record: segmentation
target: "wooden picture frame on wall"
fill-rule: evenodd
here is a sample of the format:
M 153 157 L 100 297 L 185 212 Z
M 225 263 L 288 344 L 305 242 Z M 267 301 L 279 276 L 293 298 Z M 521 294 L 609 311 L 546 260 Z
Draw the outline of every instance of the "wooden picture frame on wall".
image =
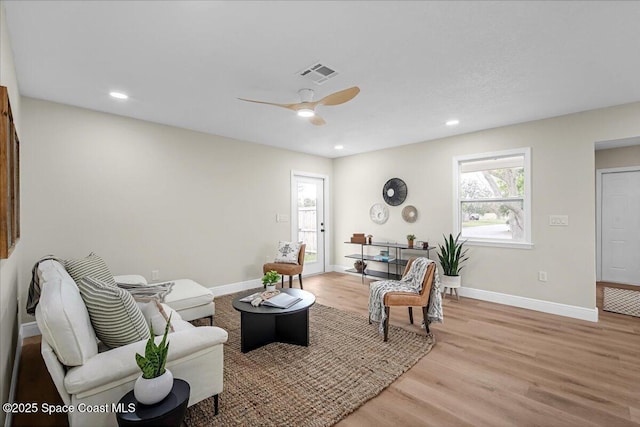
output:
M 13 119 L 7 88 L 0 85 L 0 259 L 4 259 L 10 256 L 20 237 L 20 153 L 19 140 Z

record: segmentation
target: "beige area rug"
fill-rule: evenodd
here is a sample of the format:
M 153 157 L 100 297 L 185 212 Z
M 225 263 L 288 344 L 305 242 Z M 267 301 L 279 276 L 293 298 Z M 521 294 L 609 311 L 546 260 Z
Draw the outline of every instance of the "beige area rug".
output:
M 220 396 L 220 411 L 218 416 L 213 415 L 213 398 L 207 399 L 188 409 L 185 423 L 190 427 L 225 425 L 272 426 L 327 426 L 332 425 L 378 394 L 429 352 L 435 343 L 433 336 L 427 336 L 390 325 L 389 341 L 384 343 L 376 324 L 369 325 L 367 319 L 356 314 L 317 304 L 310 308 L 310 346 L 306 347 L 277 343 L 273 343 L 244 354 L 240 350 L 240 313 L 232 309 L 231 302 L 235 294 L 216 298 L 215 324 L 229 332 L 229 339 L 224 349 L 224 390 Z
M 623 314 L 640 317 L 640 290 L 623 289 L 619 288 L 603 287 L 603 310 Z

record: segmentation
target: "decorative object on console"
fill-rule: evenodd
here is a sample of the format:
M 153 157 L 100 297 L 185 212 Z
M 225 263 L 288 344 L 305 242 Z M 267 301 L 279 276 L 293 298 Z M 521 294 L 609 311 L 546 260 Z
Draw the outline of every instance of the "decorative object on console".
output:
M 361 273 L 365 270 L 367 266 L 366 262 L 365 262 L 361 260 L 356 260 L 354 263 L 354 267 L 356 271 L 356 272 Z
M 389 216 L 389 212 L 388 208 L 384 205 L 380 203 L 375 203 L 370 209 L 370 217 L 373 222 L 377 224 L 383 224 L 387 221 Z
M 275 291 L 276 287 L 276 283 L 280 280 L 280 276 L 277 271 L 273 270 L 272 270 L 265 273 L 262 279 L 262 282 L 264 286 L 267 291 Z
M 397 206 L 401 204 L 406 200 L 407 194 L 407 187 L 406 183 L 402 180 L 398 178 L 392 178 L 386 182 L 383 188 L 383 195 L 384 201 L 388 204 L 392 206 Z
M 410 223 L 414 223 L 417 219 L 418 215 L 417 210 L 414 206 L 411 205 L 405 206 L 402 211 L 402 217 L 406 222 Z
M 367 244 L 371 245 L 372 244 L 372 240 L 373 236 L 370 234 L 366 236 L 367 238 Z
M 20 237 L 20 166 L 19 141 L 15 127 L 7 90 L 5 86 L 0 86 L 0 157 L 1 161 L 0 166 L 0 202 L 0 258 L 4 259 L 9 257 Z
M 415 241 L 416 237 L 414 234 L 408 234 L 407 236 L 408 248 L 413 248 L 414 244 L 414 239 Z
M 364 233 L 353 233 L 353 235 L 350 239 L 351 243 L 362 243 L 362 244 L 366 243 L 366 239 Z
M 170 370 L 165 368 L 169 346 L 167 339 L 171 321 L 171 316 L 170 316 L 165 327 L 164 334 L 160 344 L 156 345 L 154 340 L 155 336 L 152 325 L 150 328 L 150 336 L 146 344 L 144 357 L 137 353 L 135 355 L 136 362 L 141 370 L 143 372 L 134 384 L 134 393 L 136 400 L 146 405 L 151 405 L 159 402 L 167 396 L 173 386 L 173 376 Z
M 459 298 L 457 290 L 461 285 L 461 277 L 459 273 L 462 268 L 461 264 L 469 258 L 466 255 L 468 249 L 463 250 L 463 246 L 466 241 L 459 241 L 460 233 L 454 239 L 451 233 L 448 238 L 443 235 L 445 239 L 444 245 L 439 245 L 439 250 L 438 255 L 443 271 L 444 276 L 442 280 L 443 290 L 443 296 L 449 287 L 452 296 L 454 291 L 457 299 Z

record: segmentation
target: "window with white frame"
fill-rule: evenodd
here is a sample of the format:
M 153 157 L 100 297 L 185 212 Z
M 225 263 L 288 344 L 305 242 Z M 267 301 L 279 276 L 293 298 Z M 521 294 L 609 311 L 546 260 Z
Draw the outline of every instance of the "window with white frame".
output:
M 504 246 L 531 247 L 530 158 L 530 147 L 496 152 L 454 157 L 455 205 L 454 209 L 456 233 L 460 232 L 462 237 L 471 243 Z

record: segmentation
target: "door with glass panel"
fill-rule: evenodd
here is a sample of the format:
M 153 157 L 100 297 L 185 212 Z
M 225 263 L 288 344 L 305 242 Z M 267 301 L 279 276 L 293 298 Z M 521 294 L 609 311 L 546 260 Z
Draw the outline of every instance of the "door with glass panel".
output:
M 292 238 L 306 244 L 304 267 L 304 274 L 315 274 L 324 272 L 325 223 L 324 212 L 324 179 L 322 178 L 300 175 L 293 175 L 292 188 Z

